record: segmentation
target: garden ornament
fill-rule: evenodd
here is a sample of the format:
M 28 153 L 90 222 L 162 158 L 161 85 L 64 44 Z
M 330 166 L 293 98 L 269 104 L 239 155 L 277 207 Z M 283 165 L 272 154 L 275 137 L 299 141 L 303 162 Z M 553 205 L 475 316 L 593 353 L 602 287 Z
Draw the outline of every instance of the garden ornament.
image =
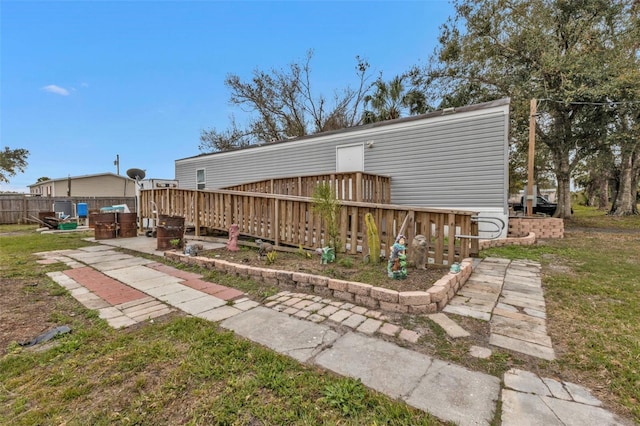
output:
M 427 261 L 427 256 L 429 245 L 427 238 L 423 235 L 419 234 L 420 235 L 416 235 L 412 241 L 411 250 L 411 255 L 416 269 L 425 270 Z
M 203 245 L 201 244 L 195 243 L 197 244 L 190 244 L 186 245 L 185 249 L 184 254 L 190 256 L 198 256 L 199 252 L 203 250 Z
M 267 242 L 263 242 L 260 238 L 254 241 L 257 245 L 259 250 L 258 251 L 258 256 L 261 260 L 261 258 L 274 250 L 273 245 Z
M 388 277 L 395 279 L 403 279 L 407 277 L 406 240 L 405 235 L 399 234 L 392 248 L 387 267 Z
M 320 249 L 316 249 L 321 256 L 321 264 L 325 264 L 332 263 L 335 261 L 335 253 L 333 248 L 329 247 L 324 247 Z
M 232 251 L 239 251 L 239 248 L 237 243 L 239 235 L 239 226 L 236 224 L 232 224 L 229 230 L 229 239 L 226 245 L 227 250 Z

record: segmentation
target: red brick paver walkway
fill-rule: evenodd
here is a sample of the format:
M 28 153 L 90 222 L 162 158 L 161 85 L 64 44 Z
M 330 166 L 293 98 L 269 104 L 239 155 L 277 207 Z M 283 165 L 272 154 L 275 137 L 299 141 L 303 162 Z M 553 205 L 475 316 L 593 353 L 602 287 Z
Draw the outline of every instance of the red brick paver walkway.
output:
M 181 270 L 158 262 L 154 262 L 145 265 L 145 266 L 163 273 L 179 278 L 186 280 L 189 280 L 202 278 L 202 275 L 194 273 Z
M 64 271 L 64 274 L 68 276 L 100 297 L 112 305 L 118 305 L 122 303 L 129 302 L 147 297 L 147 295 L 99 272 L 90 267 L 83 267 Z
M 202 275 L 185 271 L 158 262 L 145 265 L 146 266 L 153 269 L 175 277 L 180 278 L 185 280 L 181 284 L 216 297 L 223 300 L 234 300 L 244 296 L 245 294 L 241 291 L 231 288 L 202 280 Z

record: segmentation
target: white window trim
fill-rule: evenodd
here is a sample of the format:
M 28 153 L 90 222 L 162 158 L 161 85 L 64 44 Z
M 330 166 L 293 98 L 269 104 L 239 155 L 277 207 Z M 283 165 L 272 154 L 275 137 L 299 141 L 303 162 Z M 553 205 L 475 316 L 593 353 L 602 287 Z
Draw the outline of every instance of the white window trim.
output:
M 196 169 L 196 189 L 199 190 L 205 189 L 206 185 L 206 169 L 204 168 L 199 168 L 201 169 Z M 198 179 L 198 175 L 200 171 L 202 171 L 203 179 L 204 180 L 200 181 Z M 202 188 L 200 188 L 200 185 L 202 185 Z

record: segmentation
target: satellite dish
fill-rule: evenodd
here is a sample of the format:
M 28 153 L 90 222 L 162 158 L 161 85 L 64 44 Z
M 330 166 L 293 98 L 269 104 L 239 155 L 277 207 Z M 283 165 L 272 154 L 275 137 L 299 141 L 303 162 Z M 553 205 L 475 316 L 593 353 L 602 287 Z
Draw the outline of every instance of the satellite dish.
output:
M 145 175 L 146 175 L 144 170 L 139 169 L 135 168 L 130 168 L 132 169 L 128 169 L 126 173 L 128 177 L 137 181 L 140 180 L 144 179 Z

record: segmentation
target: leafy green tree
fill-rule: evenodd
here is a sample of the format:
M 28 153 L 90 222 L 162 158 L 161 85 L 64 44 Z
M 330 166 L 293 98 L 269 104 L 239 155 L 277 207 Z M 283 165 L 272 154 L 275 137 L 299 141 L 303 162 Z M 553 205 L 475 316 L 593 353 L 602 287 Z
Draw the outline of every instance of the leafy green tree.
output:
M 38 183 L 43 182 L 50 180 L 52 180 L 48 177 L 45 176 L 38 178 L 36 182 Z
M 19 172 L 23 172 L 27 166 L 27 162 L 26 160 L 29 154 L 29 151 L 25 149 L 11 149 L 5 146 L 4 151 L 0 151 L 0 182 L 9 182 L 9 177 L 14 176 Z
M 268 72 L 256 69 L 250 81 L 244 81 L 237 75 L 231 74 L 226 77 L 225 84 L 231 91 L 230 104 L 252 115 L 247 125 L 241 126 L 237 124 L 235 117 L 231 116 L 231 124 L 228 129 L 220 131 L 216 129 L 202 130 L 199 147 L 202 152 L 223 151 L 242 147 L 257 143 L 266 143 L 304 136 L 310 134 L 353 126 L 360 124 L 362 104 L 366 93 L 370 89 L 367 61 L 357 56 L 356 72 L 358 77 L 358 86 L 355 90 L 349 87 L 335 93 L 331 102 L 326 96 L 314 94 L 311 83 L 311 60 L 314 52 L 309 51 L 303 63 L 293 63 L 284 69 L 273 69 Z
M 513 126 L 516 135 L 524 136 L 528 127 L 530 99 L 538 99 L 537 140 L 548 148 L 548 159 L 558 184 L 558 216 L 568 218 L 571 214 L 570 181 L 574 170 L 582 161 L 596 154 L 606 143 L 612 118 L 608 107 L 624 84 L 628 93 L 638 93 L 640 79 L 632 78 L 637 70 L 637 45 L 633 49 L 628 42 L 630 33 L 637 34 L 637 7 L 625 0 L 517 0 L 488 0 L 481 2 L 470 0 L 455 0 L 456 15 L 441 28 L 440 45 L 426 68 L 415 68 L 412 72 L 413 82 L 424 89 L 432 99 L 440 101 L 441 107 L 456 106 L 506 97 L 512 98 Z M 521 152 L 528 142 L 525 137 L 515 142 Z
M 365 96 L 365 110 L 363 114 L 363 122 L 366 123 L 395 119 L 407 114 L 412 115 L 421 114 L 426 112 L 430 109 L 426 101 L 426 96 L 420 91 L 415 89 L 407 90 L 403 82 L 404 77 L 396 76 L 390 82 L 386 82 L 379 78 L 374 84 L 374 90 L 373 94 Z

